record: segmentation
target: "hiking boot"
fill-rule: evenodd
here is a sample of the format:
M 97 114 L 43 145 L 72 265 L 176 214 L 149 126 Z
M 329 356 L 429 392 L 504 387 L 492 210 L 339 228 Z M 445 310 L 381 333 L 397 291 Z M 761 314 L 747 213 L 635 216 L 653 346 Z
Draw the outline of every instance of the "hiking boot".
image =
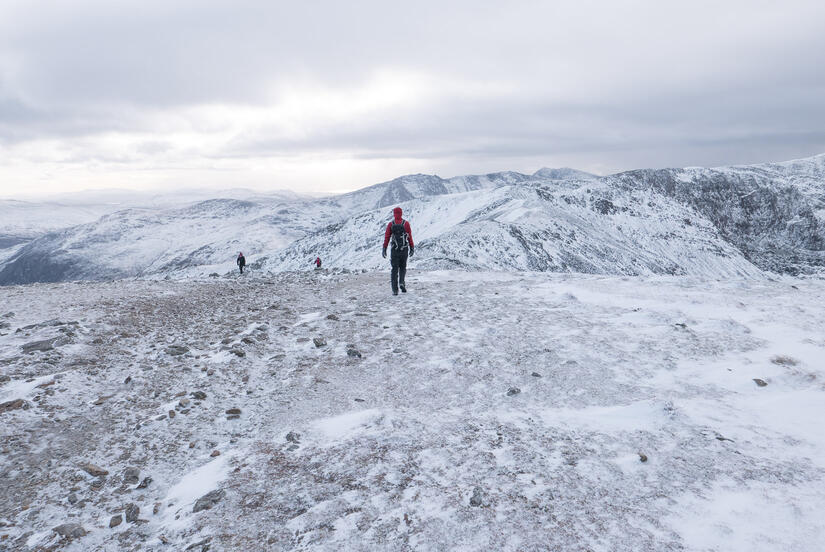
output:
M 398 291 L 397 290 L 393 290 L 392 294 L 397 296 L 398 295 Z
M 407 292 L 406 288 L 404 284 L 400 284 L 400 286 L 399 286 L 402 293 L 406 293 Z

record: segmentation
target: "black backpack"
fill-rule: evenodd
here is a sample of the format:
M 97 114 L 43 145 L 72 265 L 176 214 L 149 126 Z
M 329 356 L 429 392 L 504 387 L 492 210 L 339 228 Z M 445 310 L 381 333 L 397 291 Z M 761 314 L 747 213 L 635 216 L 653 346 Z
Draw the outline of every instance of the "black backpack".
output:
M 392 235 L 391 238 L 392 249 L 400 250 L 408 248 L 409 243 L 408 236 L 405 229 L 405 221 L 402 219 L 400 224 L 393 222 L 391 228 Z

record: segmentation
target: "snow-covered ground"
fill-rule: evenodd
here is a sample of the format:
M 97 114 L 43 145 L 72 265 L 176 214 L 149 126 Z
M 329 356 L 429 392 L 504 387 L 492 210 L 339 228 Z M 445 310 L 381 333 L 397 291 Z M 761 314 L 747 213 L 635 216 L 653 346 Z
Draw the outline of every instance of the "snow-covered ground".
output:
M 825 281 L 804 279 L 700 281 L 681 277 L 629 277 L 515 273 L 410 272 L 407 295 L 391 296 L 386 273 L 335 273 L 320 271 L 181 281 L 124 280 L 105 283 L 44 284 L 0 288 L 0 548 L 11 550 L 365 550 L 820 551 L 825 549 L 825 335 L 822 330 Z

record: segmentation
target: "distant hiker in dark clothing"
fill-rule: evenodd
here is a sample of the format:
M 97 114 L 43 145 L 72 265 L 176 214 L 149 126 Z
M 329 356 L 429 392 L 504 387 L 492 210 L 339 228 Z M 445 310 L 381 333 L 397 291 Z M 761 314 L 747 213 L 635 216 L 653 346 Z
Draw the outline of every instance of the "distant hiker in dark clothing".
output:
M 320 257 L 316 257 L 315 261 L 314 262 L 316 266 L 317 269 L 320 269 L 322 263 Z
M 239 254 L 236 262 L 239 268 L 241 274 L 243 274 L 243 271 L 246 263 L 245 258 L 242 252 L 239 253 Z
M 385 259 L 387 255 L 387 247 L 391 242 L 391 286 L 394 295 L 398 295 L 399 287 L 402 293 L 406 293 L 405 279 L 407 258 L 414 254 L 414 243 L 412 238 L 410 224 L 402 218 L 402 210 L 399 206 L 393 209 L 394 219 L 387 224 L 382 251 L 382 255 Z

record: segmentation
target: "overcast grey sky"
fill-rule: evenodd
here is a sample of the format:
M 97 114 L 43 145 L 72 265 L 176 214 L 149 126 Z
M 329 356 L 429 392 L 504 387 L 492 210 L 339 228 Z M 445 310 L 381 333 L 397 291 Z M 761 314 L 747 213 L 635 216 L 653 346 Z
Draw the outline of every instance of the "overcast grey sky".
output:
M 603 174 L 640 167 L 736 164 L 797 158 L 825 152 L 825 1 L 622 1 L 516 2 L 260 1 L 73 1 L 0 0 L 0 196 L 94 188 L 219 187 L 337 191 L 353 189 L 415 171 L 451 175 L 512 169 L 530 173 L 543 166 L 570 166 Z

